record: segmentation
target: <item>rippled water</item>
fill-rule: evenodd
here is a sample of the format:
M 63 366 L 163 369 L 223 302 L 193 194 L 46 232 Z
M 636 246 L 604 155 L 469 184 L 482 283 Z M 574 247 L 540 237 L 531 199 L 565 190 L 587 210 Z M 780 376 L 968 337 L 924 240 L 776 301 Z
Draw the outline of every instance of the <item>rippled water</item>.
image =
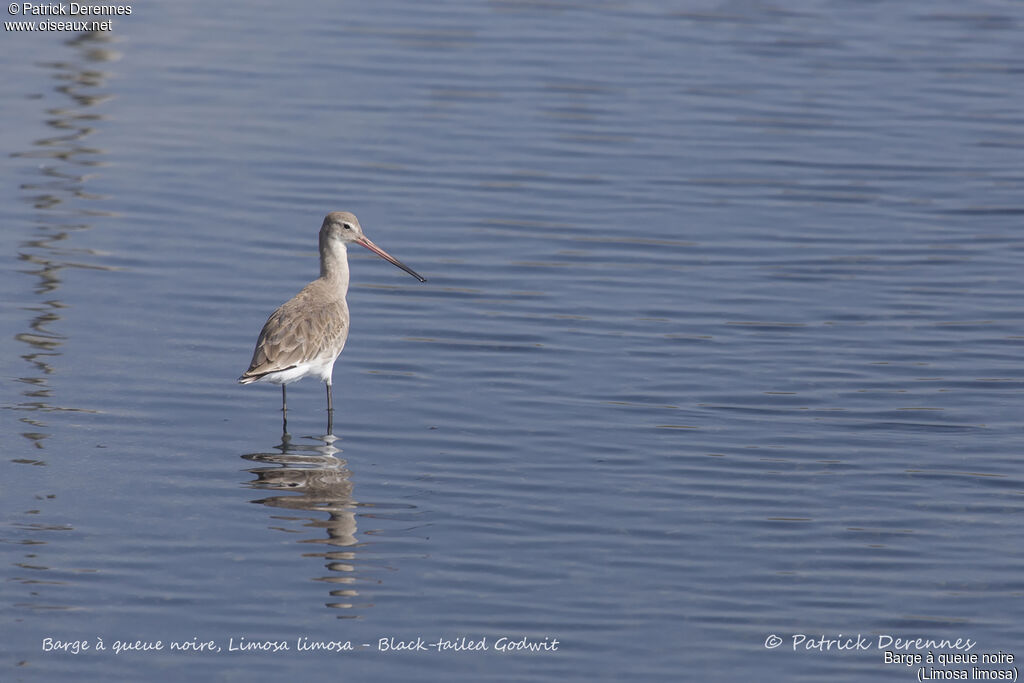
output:
M 367 680 L 913 680 L 918 668 L 884 663 L 878 637 L 974 640 L 973 654 L 1024 651 L 1021 429 L 1024 254 L 1023 6 L 1012 2 L 796 3 L 420 3 L 398 0 L 366 6 L 172 3 L 139 5 L 108 34 L 5 34 L 3 150 L 2 355 L 4 680 L 275 680 L 285 676 Z M 368 253 L 353 253 L 352 335 L 335 371 L 336 440 L 324 436 L 323 389 L 309 379 L 289 391 L 289 435 L 282 439 L 277 388 L 235 385 L 266 315 L 316 275 L 316 233 L 324 213 L 355 210 L 369 236 L 429 279 L 423 285 Z M 377 653 L 378 639 L 487 639 L 487 652 Z M 865 637 L 871 650 L 793 650 L 792 635 Z M 42 642 L 102 637 L 107 652 L 45 653 Z M 354 654 L 296 652 L 299 639 L 354 642 Z M 556 652 L 499 653 L 501 637 L 559 644 Z M 230 642 L 288 641 L 290 652 L 227 652 Z M 171 653 L 166 643 L 193 639 L 221 644 L 222 653 Z M 112 653 L 115 641 L 165 641 L 164 651 Z

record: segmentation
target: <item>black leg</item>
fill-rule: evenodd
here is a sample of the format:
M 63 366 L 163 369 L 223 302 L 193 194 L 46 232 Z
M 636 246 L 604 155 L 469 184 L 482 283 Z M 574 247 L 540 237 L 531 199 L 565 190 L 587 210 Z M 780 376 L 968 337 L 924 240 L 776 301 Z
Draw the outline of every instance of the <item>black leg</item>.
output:
M 327 403 L 328 421 L 327 434 L 333 434 L 333 414 L 332 385 L 328 382 L 326 386 L 327 396 Z
M 282 383 L 282 409 L 283 431 L 284 434 L 287 434 L 287 416 L 286 393 L 286 386 Z

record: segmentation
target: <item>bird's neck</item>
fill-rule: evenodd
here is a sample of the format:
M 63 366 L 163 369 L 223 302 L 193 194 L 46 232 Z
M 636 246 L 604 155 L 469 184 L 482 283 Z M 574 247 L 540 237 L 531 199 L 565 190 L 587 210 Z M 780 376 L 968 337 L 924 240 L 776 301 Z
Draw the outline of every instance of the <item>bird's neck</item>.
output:
M 333 240 L 321 245 L 320 272 L 321 278 L 329 281 L 339 289 L 343 297 L 347 292 L 349 281 L 349 269 L 346 246 L 343 242 Z

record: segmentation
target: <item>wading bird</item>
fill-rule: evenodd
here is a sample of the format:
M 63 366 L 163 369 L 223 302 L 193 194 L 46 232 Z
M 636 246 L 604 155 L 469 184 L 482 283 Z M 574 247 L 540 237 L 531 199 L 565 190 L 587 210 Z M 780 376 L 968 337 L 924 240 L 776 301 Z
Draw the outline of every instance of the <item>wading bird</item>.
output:
M 319 233 L 320 277 L 307 285 L 294 297 L 279 307 L 267 320 L 260 333 L 249 368 L 237 381 L 243 384 L 265 381 L 282 386 L 283 430 L 287 432 L 286 385 L 308 376 L 319 377 L 327 386 L 328 433 L 333 433 L 332 373 L 334 364 L 345 345 L 349 330 L 349 314 L 346 298 L 349 282 L 349 269 L 346 244 L 354 243 L 365 247 L 423 282 L 424 278 L 376 245 L 365 236 L 356 216 L 350 212 L 336 211 L 326 215 Z

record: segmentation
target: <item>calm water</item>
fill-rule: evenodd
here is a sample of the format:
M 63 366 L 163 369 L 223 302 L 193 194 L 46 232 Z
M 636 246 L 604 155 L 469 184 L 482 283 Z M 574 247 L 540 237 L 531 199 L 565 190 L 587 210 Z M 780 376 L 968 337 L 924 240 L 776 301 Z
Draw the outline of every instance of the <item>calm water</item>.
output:
M 877 638 L 973 640 L 972 653 L 1024 653 L 1022 355 L 1024 270 L 1024 5 L 1013 2 L 834 2 L 392 2 L 362 6 L 196 3 L 139 4 L 106 35 L 4 33 L 0 275 L 3 564 L 3 680 L 483 680 L 916 680 L 919 668 L 885 663 Z M 282 439 L 277 388 L 237 386 L 264 318 L 316 274 L 316 235 L 323 213 L 352 209 L 371 238 L 429 278 L 424 285 L 366 252 L 353 253 L 352 336 L 335 370 L 336 442 L 324 437 L 323 388 L 309 379 L 289 391 L 290 438 Z M 377 652 L 378 640 L 488 639 L 486 652 Z M 863 636 L 871 650 L 793 650 L 792 636 Z M 44 639 L 105 641 L 107 652 L 44 652 Z M 499 638 L 559 643 L 555 652 L 500 653 Z M 296 652 L 300 639 L 353 642 L 355 653 Z M 289 652 L 228 652 L 230 642 L 287 641 Z M 216 641 L 221 653 L 168 651 L 170 641 Z M 164 651 L 113 653 L 117 641 L 164 641 Z

